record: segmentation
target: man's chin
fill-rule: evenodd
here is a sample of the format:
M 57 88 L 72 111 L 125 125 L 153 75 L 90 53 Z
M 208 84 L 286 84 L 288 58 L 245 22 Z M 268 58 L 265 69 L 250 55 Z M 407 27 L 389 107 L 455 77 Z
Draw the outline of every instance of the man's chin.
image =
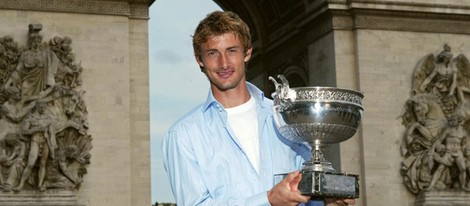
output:
M 236 88 L 237 84 L 231 83 L 227 83 L 223 84 L 212 84 L 220 91 L 226 91 L 231 90 Z

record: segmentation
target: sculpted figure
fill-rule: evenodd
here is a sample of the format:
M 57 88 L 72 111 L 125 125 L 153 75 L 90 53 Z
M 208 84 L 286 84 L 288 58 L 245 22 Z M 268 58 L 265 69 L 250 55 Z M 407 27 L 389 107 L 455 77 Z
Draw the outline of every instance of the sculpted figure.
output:
M 406 144 L 403 149 L 404 149 L 403 154 L 406 154 L 408 146 L 413 143 L 419 143 L 423 149 L 430 148 L 432 144 L 437 136 L 446 125 L 447 119 L 446 121 L 445 115 L 440 107 L 439 99 L 432 95 L 428 94 L 419 94 L 411 98 L 407 101 L 406 110 L 403 116 L 403 121 L 407 126 L 406 139 Z
M 72 48 L 71 46 L 72 42 L 71 38 L 66 36 L 64 37 L 57 37 L 57 36 L 48 42 L 50 47 L 58 57 L 62 61 L 58 68 L 55 78 L 56 83 L 61 84 L 65 86 L 70 88 L 74 88 L 81 85 L 81 74 L 82 70 L 81 63 L 75 64 L 75 57 L 72 52 Z
M 87 120 L 87 114 L 86 107 L 84 104 L 82 96 L 84 92 L 78 92 L 60 84 L 56 84 L 50 95 L 42 100 L 40 101 L 51 101 L 54 106 L 49 108 L 48 107 L 51 119 L 55 120 L 53 122 L 54 129 L 56 133 L 59 133 L 70 128 L 77 130 L 81 134 L 86 134 L 85 130 L 88 129 Z
M 16 67 L 17 60 L 20 54 L 20 48 L 18 45 L 11 36 L 5 36 L 0 38 L 0 85 L 4 85 L 13 71 Z
M 42 43 L 42 36 L 38 33 L 42 28 L 42 24 L 29 24 L 28 46 L 28 50 L 24 51 L 19 58 L 17 66 L 10 79 L 5 86 L 16 86 L 21 89 L 21 93 L 23 97 L 35 96 L 45 89 L 54 85 L 55 84 L 55 80 L 54 76 L 57 71 L 60 61 L 54 52 Z
M 448 96 L 452 96 L 455 92 L 457 85 L 457 69 L 450 64 L 453 56 L 451 52 L 451 48 L 446 44 L 443 51 L 437 55 L 437 59 L 432 62 L 434 63 L 430 73 L 419 86 L 420 92 L 424 93 L 429 92 L 437 94 L 446 92 Z
M 455 162 L 453 158 L 449 156 L 446 150 L 446 146 L 443 144 L 437 144 L 435 147 L 435 151 L 429 152 L 428 167 L 430 168 L 434 168 L 434 172 L 432 173 L 432 177 L 431 181 L 425 190 L 430 191 L 435 189 L 440 190 L 446 189 L 451 187 L 452 183 L 452 178 L 450 172 L 450 168 Z M 437 167 L 435 166 L 437 163 Z
M 432 166 L 435 159 L 439 164 L 434 172 L 431 182 L 427 190 L 433 190 L 434 186 L 439 178 L 441 177 L 443 170 L 455 164 L 457 166 L 459 174 L 458 177 L 461 189 L 467 189 L 466 186 L 467 177 L 466 172 L 466 161 L 463 153 L 463 149 L 462 145 L 466 142 L 467 138 L 467 133 L 463 126 L 464 121 L 463 116 L 457 114 L 453 114 L 449 119 L 449 126 L 443 131 L 438 140 L 434 143 L 433 147 L 430 151 L 430 155 L 432 155 L 436 147 L 441 144 L 445 145 L 445 153 L 441 156 L 436 156 L 429 162 Z
M 72 38 L 56 36 L 45 42 L 39 32 L 43 29 L 41 24 L 29 24 L 27 45 L 19 46 L 11 36 L 0 37 L 0 188 L 5 191 L 38 190 L 43 191 L 48 188 L 74 189 L 79 187 L 83 175 L 87 173 L 86 166 L 90 163 L 92 144 L 92 139 L 88 132 L 87 108 L 83 96 L 84 92 L 80 87 L 82 83 L 81 74 L 83 70 L 81 63 L 75 62 L 75 55 L 72 51 Z M 26 180 L 29 185 L 25 187 Z
M 25 163 L 24 159 L 25 157 L 26 146 L 24 141 L 22 141 L 19 135 L 15 133 L 8 133 L 4 139 L 0 143 L 1 147 L 0 162 L 0 180 L 3 187 L 3 191 L 6 192 L 10 191 L 13 186 L 17 184 L 23 170 Z
M 18 128 L 19 129 L 18 125 L 23 119 L 32 109 L 35 106 L 36 102 L 32 101 L 27 104 L 23 104 L 21 101 L 21 97 L 19 89 L 15 87 L 8 87 L 3 90 L 6 97 L 7 95 L 7 100 L 2 104 L 0 112 L 1 116 L 0 123 L 0 139 L 5 137 L 6 134 L 11 132 L 14 133 L 19 133 Z
M 470 116 L 470 104 L 468 100 L 470 92 L 470 61 L 462 54 L 454 57 L 450 46 L 446 44 L 441 52 L 428 54 L 419 61 L 414 71 L 410 98 L 405 105 L 405 111 L 402 116 L 402 124 L 406 126 L 406 130 L 401 147 L 403 159 L 401 171 L 405 184 L 411 192 L 416 194 L 421 191 L 456 188 L 464 190 L 468 190 L 469 183 L 467 171 L 467 165 L 468 157 L 464 156 L 464 148 L 467 143 L 467 133 L 470 129 L 470 122 L 467 121 Z
M 418 64 L 415 70 L 414 74 L 412 94 L 430 93 L 440 98 L 442 109 L 446 114 L 451 114 L 457 105 L 466 101 L 465 93 L 469 93 L 470 83 L 470 64 L 468 59 L 464 55 L 460 55 L 453 59 L 450 46 L 446 44 L 443 50 L 438 55 L 430 54 L 426 55 Z
M 43 185 L 42 184 L 43 190 L 46 188 L 59 188 L 72 189 L 76 188 L 81 184 L 82 180 L 78 175 L 78 167 L 79 150 L 77 146 L 73 145 L 69 145 L 64 148 L 59 150 L 57 153 L 57 157 L 47 164 L 47 171 L 45 181 Z
M 31 114 L 24 121 L 21 130 L 22 134 L 26 136 L 30 136 L 31 139 L 27 165 L 23 171 L 19 184 L 14 190 L 19 192 L 23 187 L 25 182 L 29 177 L 31 170 L 34 166 L 39 157 L 38 185 L 38 188 L 43 188 L 42 186 L 46 173 L 46 166 L 49 154 L 51 158 L 55 158 L 55 150 L 57 147 L 54 128 L 52 125 L 51 118 L 45 112 L 46 107 L 46 103 L 39 102 L 36 106 Z
M 431 172 L 432 168 L 427 163 L 433 158 L 427 155 L 429 150 L 438 137 L 439 133 L 444 129 L 447 123 L 445 115 L 441 109 L 438 98 L 430 94 L 418 94 L 409 99 L 407 102 L 403 116 L 403 123 L 407 126 L 407 130 L 405 136 L 401 149 L 405 159 L 402 163 L 401 171 L 405 180 L 404 182 L 412 192 L 416 193 L 426 187 L 430 182 L 432 177 Z

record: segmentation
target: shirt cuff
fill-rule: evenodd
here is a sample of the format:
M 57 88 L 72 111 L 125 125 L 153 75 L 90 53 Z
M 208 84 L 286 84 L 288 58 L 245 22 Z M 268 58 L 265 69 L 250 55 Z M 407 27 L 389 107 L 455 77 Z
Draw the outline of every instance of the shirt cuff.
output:
M 250 197 L 246 199 L 246 205 L 253 205 L 266 206 L 270 206 L 270 204 L 267 197 L 267 193 L 265 192 L 255 195 Z

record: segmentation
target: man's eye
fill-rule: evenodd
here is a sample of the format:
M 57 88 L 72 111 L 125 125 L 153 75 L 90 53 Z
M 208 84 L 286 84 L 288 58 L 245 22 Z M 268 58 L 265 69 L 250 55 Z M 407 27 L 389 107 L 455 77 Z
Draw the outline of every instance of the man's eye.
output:
M 233 53 L 232 54 L 238 53 L 238 49 L 231 49 L 230 48 L 229 53 Z
M 217 52 L 213 51 L 209 52 L 208 51 L 207 56 L 216 56 L 217 54 Z

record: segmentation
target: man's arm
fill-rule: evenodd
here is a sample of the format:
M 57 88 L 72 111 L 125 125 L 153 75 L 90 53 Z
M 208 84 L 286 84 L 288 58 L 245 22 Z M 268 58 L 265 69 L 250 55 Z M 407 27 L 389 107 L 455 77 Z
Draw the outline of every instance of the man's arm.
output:
M 14 111 L 8 106 L 6 104 L 2 105 L 2 111 L 3 115 L 4 115 L 13 122 L 18 123 L 30 112 L 35 105 L 35 102 L 30 102 L 28 105 L 22 108 L 18 111 Z

